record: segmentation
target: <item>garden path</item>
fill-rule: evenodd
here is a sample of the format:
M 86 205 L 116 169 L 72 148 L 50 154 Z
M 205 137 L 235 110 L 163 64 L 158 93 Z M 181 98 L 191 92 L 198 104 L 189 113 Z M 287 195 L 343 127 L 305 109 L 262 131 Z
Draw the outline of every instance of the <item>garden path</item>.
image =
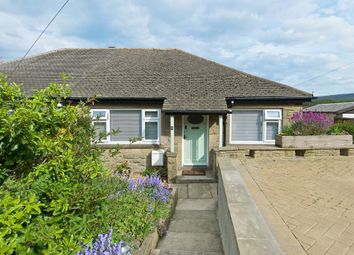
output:
M 161 255 L 223 255 L 222 246 L 216 212 L 217 204 L 217 183 L 192 183 L 188 184 L 177 184 L 178 190 L 178 201 L 176 207 L 175 213 L 171 221 L 167 235 L 160 240 L 156 251 Z

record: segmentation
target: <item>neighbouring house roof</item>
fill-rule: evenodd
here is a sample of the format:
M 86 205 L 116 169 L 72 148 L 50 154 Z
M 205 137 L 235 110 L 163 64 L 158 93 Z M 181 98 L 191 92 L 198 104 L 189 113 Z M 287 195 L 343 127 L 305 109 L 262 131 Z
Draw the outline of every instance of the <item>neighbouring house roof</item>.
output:
M 96 96 L 103 99 L 108 98 L 165 98 L 163 110 L 170 111 L 185 111 L 189 110 L 218 111 L 227 109 L 226 98 L 273 98 L 277 99 L 284 98 L 289 99 L 293 98 L 308 100 L 312 98 L 311 94 L 296 89 L 289 86 L 251 75 L 176 49 L 133 49 L 109 48 L 107 49 L 62 49 L 42 54 L 24 59 L 15 72 L 14 70 L 20 60 L 11 61 L 0 64 L 0 72 L 6 73 L 10 81 L 24 84 L 25 93 L 31 94 L 34 89 L 44 88 L 51 82 L 60 82 L 59 73 L 63 72 L 71 76 L 70 82 L 74 98 Z
M 336 103 L 320 104 L 309 107 L 303 110 L 306 111 L 320 112 L 327 113 L 342 113 L 354 109 L 354 102 L 345 102 L 341 103 Z

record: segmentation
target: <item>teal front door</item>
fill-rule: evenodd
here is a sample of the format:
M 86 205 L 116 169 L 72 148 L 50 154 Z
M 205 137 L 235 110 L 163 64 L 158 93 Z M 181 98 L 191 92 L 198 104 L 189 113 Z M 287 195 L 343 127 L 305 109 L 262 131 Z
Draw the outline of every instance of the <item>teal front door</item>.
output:
M 183 133 L 183 165 L 190 166 L 204 166 L 208 165 L 208 117 L 201 115 L 188 115 L 184 116 L 183 127 L 184 132 Z

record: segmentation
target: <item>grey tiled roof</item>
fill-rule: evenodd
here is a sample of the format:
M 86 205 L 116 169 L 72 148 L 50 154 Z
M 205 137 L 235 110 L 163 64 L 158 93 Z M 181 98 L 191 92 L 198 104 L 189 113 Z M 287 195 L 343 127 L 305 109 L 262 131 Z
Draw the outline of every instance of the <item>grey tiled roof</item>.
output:
M 320 104 L 309 107 L 303 110 L 306 111 L 320 112 L 329 113 L 337 113 L 347 109 L 350 110 L 348 109 L 354 108 L 354 102 L 345 102 L 341 103 Z
M 224 97 L 312 97 L 309 94 L 285 85 L 251 75 L 216 63 L 176 49 L 109 49 L 61 49 L 25 59 L 14 73 L 13 71 L 19 60 L 0 64 L 0 72 L 6 73 L 10 80 L 24 84 L 25 93 L 30 94 L 35 89 L 46 87 L 51 82 L 60 81 L 59 73 L 64 72 L 73 77 L 70 81 L 74 97 L 85 97 L 96 95 L 103 98 L 114 97 L 166 97 L 163 108 L 167 110 L 223 110 L 227 108 Z

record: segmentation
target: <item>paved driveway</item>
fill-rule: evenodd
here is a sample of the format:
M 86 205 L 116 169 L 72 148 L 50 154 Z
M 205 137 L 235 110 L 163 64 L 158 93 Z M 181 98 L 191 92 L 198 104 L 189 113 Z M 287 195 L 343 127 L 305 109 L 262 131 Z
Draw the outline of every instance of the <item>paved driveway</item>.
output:
M 274 160 L 268 159 L 249 159 L 243 160 L 246 169 L 260 189 L 301 245 L 307 254 L 331 254 L 336 255 L 347 254 L 345 255 L 354 254 L 354 157 L 325 157 L 319 158 L 279 159 Z

